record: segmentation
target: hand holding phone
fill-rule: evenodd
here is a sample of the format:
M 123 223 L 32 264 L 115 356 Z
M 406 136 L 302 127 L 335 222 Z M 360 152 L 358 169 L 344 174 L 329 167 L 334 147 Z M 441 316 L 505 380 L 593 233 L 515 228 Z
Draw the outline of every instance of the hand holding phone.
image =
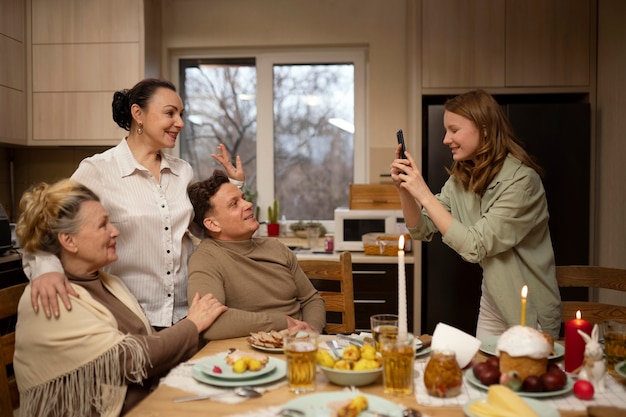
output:
M 398 144 L 401 144 L 402 146 L 400 154 L 400 159 L 407 159 L 405 155 L 406 147 L 402 129 L 401 129 L 397 131 L 397 140 Z

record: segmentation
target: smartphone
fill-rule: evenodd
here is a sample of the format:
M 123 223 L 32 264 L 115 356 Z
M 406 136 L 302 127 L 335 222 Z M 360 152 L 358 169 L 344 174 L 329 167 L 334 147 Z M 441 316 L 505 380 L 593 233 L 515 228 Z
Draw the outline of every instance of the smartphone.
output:
M 406 147 L 403 133 L 402 129 L 401 129 L 397 131 L 397 142 L 402 145 L 402 148 L 400 154 L 400 158 L 403 159 L 407 159 L 405 155 Z

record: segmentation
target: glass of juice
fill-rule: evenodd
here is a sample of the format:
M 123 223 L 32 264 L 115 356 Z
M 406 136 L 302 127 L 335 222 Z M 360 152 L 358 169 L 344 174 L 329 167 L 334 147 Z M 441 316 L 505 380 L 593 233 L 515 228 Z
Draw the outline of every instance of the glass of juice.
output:
M 370 317 L 371 330 L 372 334 L 372 338 L 374 339 L 376 350 L 380 352 L 380 348 L 379 339 L 381 335 L 385 335 L 388 337 L 393 337 L 397 334 L 398 330 L 398 315 L 392 314 L 377 314 Z
M 604 321 L 604 346 L 607 363 L 607 371 L 613 375 L 618 375 L 614 368 L 617 363 L 626 360 L 626 323 L 623 323 L 611 320 Z
M 414 388 L 414 360 L 415 356 L 414 343 L 414 335 L 410 333 L 402 335 L 397 333 L 390 336 L 384 334 L 380 336 L 381 351 L 383 359 L 383 378 L 384 392 L 395 396 L 412 395 Z
M 316 367 L 316 357 L 318 342 L 318 334 L 314 332 L 307 332 L 301 331 L 296 334 L 284 336 L 283 342 L 287 365 L 287 375 L 289 390 L 297 394 L 315 391 Z

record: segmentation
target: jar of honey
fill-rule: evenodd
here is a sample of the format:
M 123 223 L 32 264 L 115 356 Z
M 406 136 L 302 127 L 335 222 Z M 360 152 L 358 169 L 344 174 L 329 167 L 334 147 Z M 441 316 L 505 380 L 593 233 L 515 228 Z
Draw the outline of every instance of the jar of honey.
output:
M 455 353 L 450 350 L 436 350 L 433 351 L 424 371 L 424 383 L 429 395 L 436 397 L 453 397 L 459 395 L 461 391 L 462 381 L 462 371 L 456 360 Z

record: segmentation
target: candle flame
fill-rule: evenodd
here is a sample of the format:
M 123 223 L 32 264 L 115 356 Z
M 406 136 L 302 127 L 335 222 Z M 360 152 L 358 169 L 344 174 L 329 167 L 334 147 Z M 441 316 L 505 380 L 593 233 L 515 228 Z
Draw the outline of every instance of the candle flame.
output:
M 404 235 L 400 235 L 398 246 L 399 250 L 403 250 L 404 248 Z
M 528 287 L 525 285 L 524 285 L 521 291 L 521 295 L 523 299 L 527 298 L 528 291 Z
M 581 311 L 579 310 L 577 310 L 576 315 L 576 319 L 580 320 L 582 317 Z

